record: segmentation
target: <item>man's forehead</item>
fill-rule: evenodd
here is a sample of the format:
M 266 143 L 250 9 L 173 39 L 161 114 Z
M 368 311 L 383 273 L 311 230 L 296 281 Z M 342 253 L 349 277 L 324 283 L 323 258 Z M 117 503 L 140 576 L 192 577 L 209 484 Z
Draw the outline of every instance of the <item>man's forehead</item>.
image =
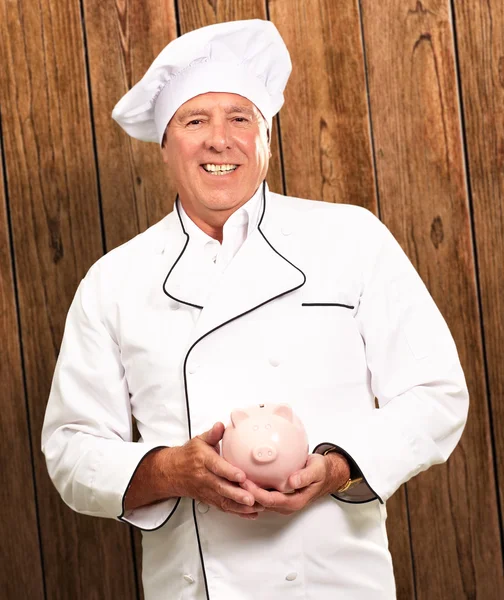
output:
M 216 92 L 211 92 L 195 96 L 180 106 L 175 113 L 178 118 L 187 116 L 191 116 L 195 114 L 206 114 L 217 108 L 221 108 L 228 112 L 239 112 L 253 114 L 260 114 L 260 112 L 254 104 L 246 98 L 237 94 Z

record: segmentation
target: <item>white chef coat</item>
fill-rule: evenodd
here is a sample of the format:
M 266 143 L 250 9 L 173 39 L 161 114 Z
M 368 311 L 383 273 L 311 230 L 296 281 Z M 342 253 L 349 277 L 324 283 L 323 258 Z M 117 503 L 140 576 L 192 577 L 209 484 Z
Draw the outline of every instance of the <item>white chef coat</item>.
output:
M 222 244 L 200 229 L 190 218 L 185 211 L 181 203 L 178 207 L 181 223 L 189 238 L 189 246 L 186 251 L 190 254 L 190 264 L 198 273 L 201 297 L 207 298 L 214 286 L 218 284 L 220 277 L 239 250 L 247 238 L 257 227 L 259 221 L 262 202 L 262 187 L 259 187 L 254 196 L 230 216 L 224 225 Z M 364 480 L 360 485 L 353 487 L 349 492 L 335 494 L 336 497 L 350 501 L 365 501 L 377 497 Z M 351 476 L 354 478 L 363 476 L 357 466 L 349 455 L 337 445 L 328 443 L 321 443 L 313 451 L 321 453 L 335 447 L 347 457 L 351 465 Z M 195 322 L 199 316 L 201 309 L 194 308 L 193 313 Z
M 82 513 L 122 520 L 143 528 L 144 584 L 146 600 L 162 598 L 260 600 L 390 600 L 396 596 L 385 527 L 385 502 L 404 481 L 433 464 L 445 461 L 460 438 L 467 414 L 469 396 L 455 346 L 445 322 L 411 264 L 391 234 L 368 210 L 348 205 L 334 205 L 271 194 L 265 186 L 259 222 L 208 294 L 201 286 L 199 267 L 191 262 L 191 246 L 177 210 L 139 236 L 97 261 L 83 280 L 70 309 L 47 410 L 42 439 L 49 472 L 65 503 Z M 246 521 L 186 498 L 169 500 L 123 514 L 123 496 L 140 460 L 155 447 L 180 445 L 218 420 L 227 422 L 232 409 L 259 402 L 288 402 L 303 421 L 312 448 L 325 442 L 339 445 L 355 460 L 378 499 L 359 504 L 343 502 L 328 495 L 291 517 L 263 512 L 257 521 Z M 142 443 L 131 442 L 131 414 L 135 415 Z

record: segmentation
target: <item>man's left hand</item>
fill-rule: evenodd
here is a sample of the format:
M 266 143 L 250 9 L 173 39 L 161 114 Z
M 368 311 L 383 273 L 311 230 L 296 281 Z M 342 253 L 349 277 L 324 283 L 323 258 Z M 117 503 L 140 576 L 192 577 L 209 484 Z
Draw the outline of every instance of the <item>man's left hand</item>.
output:
M 273 511 L 285 515 L 289 515 L 304 508 L 320 497 L 336 492 L 349 479 L 350 471 L 348 463 L 342 455 L 335 453 L 330 453 L 324 456 L 320 454 L 312 454 L 308 456 L 307 462 L 304 468 L 294 473 L 289 477 L 288 484 L 295 491 L 291 493 L 284 493 L 276 491 L 268 491 L 261 488 L 248 479 L 240 485 L 254 496 L 257 503 L 265 507 L 266 511 Z

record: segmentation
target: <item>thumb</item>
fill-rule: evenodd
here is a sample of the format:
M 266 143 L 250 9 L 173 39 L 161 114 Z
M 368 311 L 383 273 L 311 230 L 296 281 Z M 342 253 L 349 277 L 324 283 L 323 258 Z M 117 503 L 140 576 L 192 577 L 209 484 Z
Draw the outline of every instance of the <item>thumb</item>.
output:
M 216 446 L 222 438 L 225 428 L 222 422 L 215 423 L 211 429 L 198 436 L 201 440 L 205 442 L 211 446 Z

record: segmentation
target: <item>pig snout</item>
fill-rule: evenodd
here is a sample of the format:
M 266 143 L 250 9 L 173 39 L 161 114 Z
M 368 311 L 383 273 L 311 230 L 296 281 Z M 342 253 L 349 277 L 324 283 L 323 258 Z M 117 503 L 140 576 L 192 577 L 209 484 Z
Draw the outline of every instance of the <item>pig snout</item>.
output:
M 276 459 L 277 455 L 277 451 L 273 446 L 265 445 L 255 447 L 252 451 L 252 455 L 255 461 L 262 463 L 268 463 L 272 462 Z

